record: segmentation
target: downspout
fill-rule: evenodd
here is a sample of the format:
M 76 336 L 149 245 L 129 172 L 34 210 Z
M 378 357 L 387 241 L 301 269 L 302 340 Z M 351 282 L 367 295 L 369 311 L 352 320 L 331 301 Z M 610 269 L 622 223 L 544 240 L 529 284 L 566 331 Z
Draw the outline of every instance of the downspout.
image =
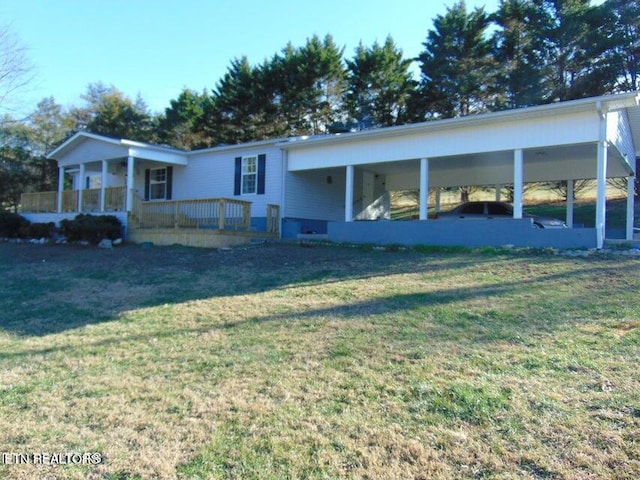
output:
M 288 152 L 285 148 L 281 148 L 281 165 L 282 169 L 281 176 L 281 187 L 280 210 L 280 238 L 284 237 L 283 236 L 284 219 L 286 214 L 285 208 L 286 188 L 286 184 L 288 168 Z

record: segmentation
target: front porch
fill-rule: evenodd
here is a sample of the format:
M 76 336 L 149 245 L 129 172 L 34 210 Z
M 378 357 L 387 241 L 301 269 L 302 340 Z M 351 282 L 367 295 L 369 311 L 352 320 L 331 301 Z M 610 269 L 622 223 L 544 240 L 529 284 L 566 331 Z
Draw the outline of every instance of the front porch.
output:
M 20 211 L 26 213 L 67 213 L 71 212 L 80 213 L 104 213 L 125 211 L 126 193 L 126 187 L 108 187 L 88 189 L 25 193 L 21 194 Z

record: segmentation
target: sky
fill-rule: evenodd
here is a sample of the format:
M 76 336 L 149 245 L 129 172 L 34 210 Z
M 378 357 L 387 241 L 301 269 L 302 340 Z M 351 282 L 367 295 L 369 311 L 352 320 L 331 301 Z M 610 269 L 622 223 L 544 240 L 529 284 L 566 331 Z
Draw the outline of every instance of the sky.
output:
M 35 76 L 28 89 L 15 96 L 13 108 L 25 113 L 33 111 L 40 100 L 52 96 L 62 106 L 83 105 L 81 97 L 89 84 L 99 82 L 113 86 L 134 100 L 139 94 L 153 112 L 163 112 L 185 87 L 199 92 L 213 89 L 225 73 L 232 59 L 247 56 L 251 64 L 256 65 L 278 53 L 289 41 L 297 48 L 315 34 L 321 37 L 331 33 L 336 44 L 344 48 L 344 58 L 351 58 L 359 42 L 369 47 L 376 41 L 383 43 L 389 34 L 407 58 L 416 57 L 423 49 L 422 45 L 436 15 L 443 15 L 456 0 L 326 0 L 315 2 L 283 0 L 0 0 L 0 25 L 7 25 L 27 48 L 27 56 L 33 67 Z M 487 12 L 495 11 L 499 0 L 466 0 L 467 7 L 484 6 Z

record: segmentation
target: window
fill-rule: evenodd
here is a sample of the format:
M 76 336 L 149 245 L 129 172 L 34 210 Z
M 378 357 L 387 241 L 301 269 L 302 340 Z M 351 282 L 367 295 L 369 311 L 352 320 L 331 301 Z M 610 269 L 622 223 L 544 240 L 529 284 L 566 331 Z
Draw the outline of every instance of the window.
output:
M 235 157 L 234 162 L 234 196 L 247 195 L 261 195 L 265 194 L 266 162 L 266 154 L 253 155 L 241 157 Z
M 257 183 L 258 172 L 257 165 L 258 167 L 257 157 L 253 156 L 249 157 L 242 157 L 242 194 L 253 194 L 257 193 Z
M 167 198 L 167 168 L 159 168 L 150 170 L 149 185 L 149 200 L 163 200 Z

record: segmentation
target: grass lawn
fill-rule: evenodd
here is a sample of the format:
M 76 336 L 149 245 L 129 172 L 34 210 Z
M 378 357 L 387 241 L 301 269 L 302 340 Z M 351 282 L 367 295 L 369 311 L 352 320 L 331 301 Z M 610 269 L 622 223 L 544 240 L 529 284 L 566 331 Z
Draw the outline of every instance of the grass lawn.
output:
M 326 246 L 272 244 L 228 251 L 128 246 L 112 250 L 76 247 L 0 244 L 0 295 L 0 453 L 100 453 L 101 464 L 34 465 L 0 464 L 1 478 L 112 479 L 428 479 L 463 478 L 514 479 L 630 479 L 640 477 L 640 260 L 620 256 L 579 258 L 496 251 L 384 251 Z

